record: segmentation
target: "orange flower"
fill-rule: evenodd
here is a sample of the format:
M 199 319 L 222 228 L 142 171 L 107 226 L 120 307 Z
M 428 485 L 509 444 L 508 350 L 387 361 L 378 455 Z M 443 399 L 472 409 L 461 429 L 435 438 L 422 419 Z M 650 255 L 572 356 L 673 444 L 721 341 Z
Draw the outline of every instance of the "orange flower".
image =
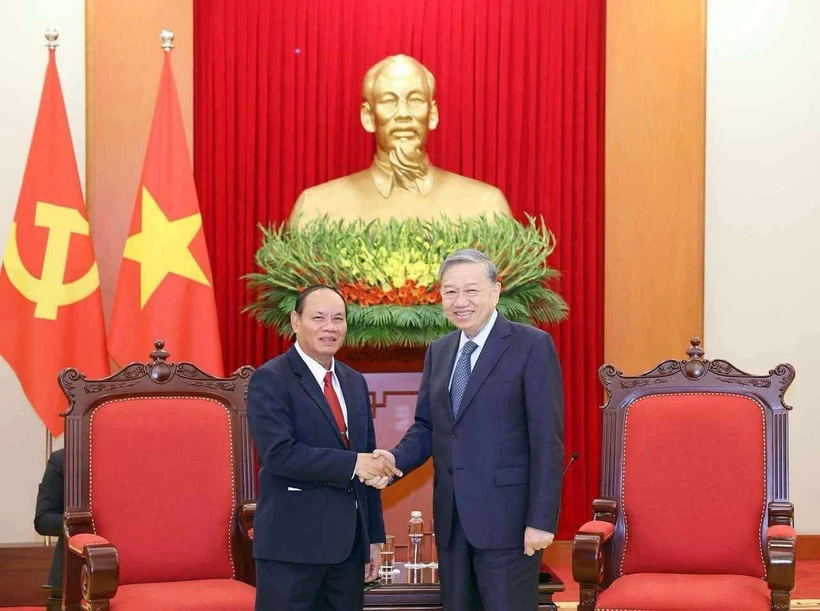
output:
M 441 300 L 436 286 L 424 286 L 416 284 L 414 280 L 409 279 L 398 289 L 391 287 L 388 291 L 384 291 L 380 286 L 372 286 L 361 280 L 353 283 L 347 283 L 339 285 L 339 290 L 347 303 L 354 303 L 364 307 L 382 304 L 396 304 L 404 306 L 414 305 L 435 304 Z

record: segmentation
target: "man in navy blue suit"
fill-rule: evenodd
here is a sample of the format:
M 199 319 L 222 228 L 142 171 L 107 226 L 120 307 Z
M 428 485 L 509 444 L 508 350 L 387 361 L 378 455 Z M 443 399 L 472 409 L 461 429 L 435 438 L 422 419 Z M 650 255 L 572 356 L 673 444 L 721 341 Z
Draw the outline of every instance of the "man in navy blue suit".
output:
M 422 464 L 432 455 L 434 463 L 434 515 L 439 557 L 442 598 L 447 611 L 536 611 L 541 552 L 553 541 L 559 510 L 563 459 L 563 393 L 560 366 L 550 334 L 530 326 L 510 322 L 495 309 L 501 291 L 495 264 L 477 250 L 461 250 L 448 257 L 441 266 L 439 276 L 444 314 L 459 329 L 433 342 L 427 350 L 414 423 L 392 453 L 376 451 L 406 474 Z M 377 486 L 387 483 L 384 475 L 369 482 Z
M 364 582 L 377 578 L 380 561 L 380 545 L 385 541 L 380 491 L 364 485 L 362 481 L 399 474 L 382 459 L 374 459 L 375 437 L 367 385 L 362 375 L 333 358 L 343 343 L 347 329 L 345 301 L 337 291 L 325 286 L 312 286 L 299 293 L 291 320 L 297 341 L 288 352 L 264 364 L 251 377 L 248 396 L 248 421 L 260 458 L 260 492 L 254 522 L 254 556 L 256 560 L 257 611 L 352 611 L 363 607 Z

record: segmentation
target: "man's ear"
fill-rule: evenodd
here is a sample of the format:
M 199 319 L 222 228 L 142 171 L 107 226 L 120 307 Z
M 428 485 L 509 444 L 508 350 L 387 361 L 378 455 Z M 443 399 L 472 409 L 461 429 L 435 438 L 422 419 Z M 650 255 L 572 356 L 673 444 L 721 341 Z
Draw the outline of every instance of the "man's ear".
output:
M 361 108 L 360 113 L 360 117 L 361 123 L 364 129 L 369 133 L 375 133 L 375 123 L 373 113 L 370 106 L 368 102 L 363 102 Z
M 299 315 L 295 310 L 291 312 L 290 319 L 290 323 L 294 333 L 298 330 L 300 319 Z
M 428 130 L 435 130 L 439 122 L 439 113 L 437 105 L 434 99 L 430 106 L 430 110 L 428 116 Z

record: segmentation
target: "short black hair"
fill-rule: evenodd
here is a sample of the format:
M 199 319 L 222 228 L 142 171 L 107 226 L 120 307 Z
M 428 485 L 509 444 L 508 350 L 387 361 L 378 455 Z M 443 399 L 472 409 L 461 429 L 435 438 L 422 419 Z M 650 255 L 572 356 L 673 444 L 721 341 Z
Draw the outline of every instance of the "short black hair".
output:
M 306 299 L 309 295 L 319 290 L 325 289 L 333 292 L 340 296 L 345 306 L 345 312 L 347 315 L 347 304 L 343 295 L 334 287 L 321 284 L 317 284 L 306 287 L 297 296 L 294 308 L 295 312 L 300 315 L 303 313 Z

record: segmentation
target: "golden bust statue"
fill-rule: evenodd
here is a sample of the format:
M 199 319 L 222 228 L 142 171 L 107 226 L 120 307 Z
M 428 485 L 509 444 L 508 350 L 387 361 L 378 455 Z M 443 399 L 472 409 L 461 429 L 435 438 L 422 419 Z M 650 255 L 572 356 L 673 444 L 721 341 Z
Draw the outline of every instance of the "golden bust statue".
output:
M 430 219 L 443 214 L 451 218 L 472 217 L 495 213 L 510 216 L 509 205 L 500 189 L 485 183 L 436 168 L 430 163 L 425 149 L 428 133 L 438 125 L 439 113 L 435 100 L 435 78 L 429 70 L 411 56 L 398 55 L 385 58 L 369 69 L 364 78 L 362 90 L 361 122 L 367 132 L 375 134 L 376 152 L 371 168 L 306 189 L 299 197 L 290 218 L 291 223 L 303 223 L 325 215 L 332 219 L 351 219 L 379 220 L 415 218 Z

